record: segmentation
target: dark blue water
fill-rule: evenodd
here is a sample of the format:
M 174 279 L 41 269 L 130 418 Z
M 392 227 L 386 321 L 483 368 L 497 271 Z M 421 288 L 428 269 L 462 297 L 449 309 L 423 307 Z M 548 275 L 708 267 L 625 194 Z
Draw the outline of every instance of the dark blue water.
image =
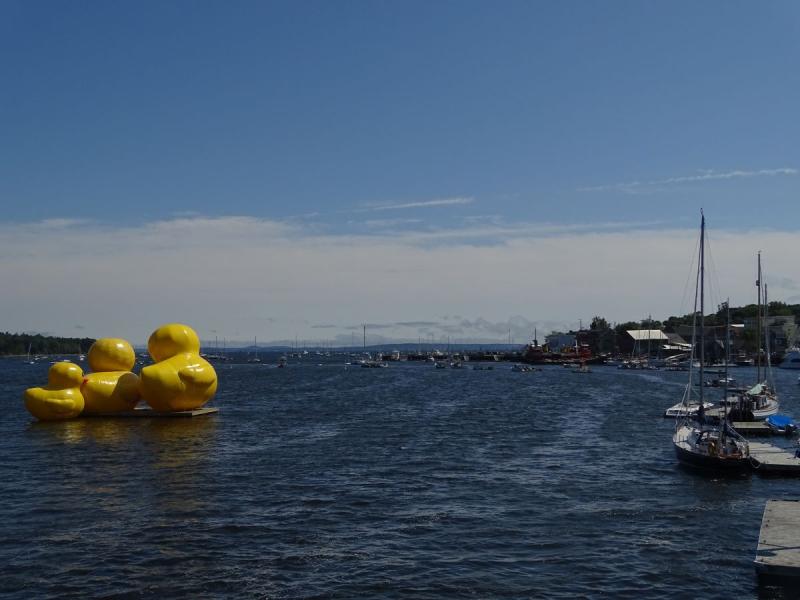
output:
M 217 416 L 191 419 L 85 419 L 59 423 L 35 423 L 24 409 L 20 396 L 25 387 L 44 382 L 48 365 L 25 365 L 10 359 L 0 361 L 0 396 L 4 413 L 0 428 L 0 591 L 8 598 L 82 597 L 287 598 L 735 598 L 782 597 L 787 589 L 759 587 L 752 564 L 765 500 L 797 498 L 800 480 L 749 477 L 713 480 L 678 468 L 671 445 L 672 424 L 660 417 L 664 409 L 680 399 L 685 373 L 639 373 L 598 366 L 589 376 L 554 367 L 533 373 L 513 373 L 506 363 L 491 371 L 437 370 L 426 364 L 393 364 L 387 369 L 363 369 L 307 362 L 281 370 L 264 365 L 221 365 Z M 800 416 L 800 396 L 795 373 L 777 371 L 784 411 Z

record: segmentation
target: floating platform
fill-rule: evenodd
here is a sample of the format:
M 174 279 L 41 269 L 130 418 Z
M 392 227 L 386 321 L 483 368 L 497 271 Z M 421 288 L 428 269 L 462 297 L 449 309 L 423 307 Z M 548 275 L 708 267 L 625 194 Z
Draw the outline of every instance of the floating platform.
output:
M 200 416 L 204 416 L 218 413 L 219 409 L 215 407 L 205 407 L 193 410 L 186 411 L 166 412 L 157 412 L 148 407 L 134 409 L 130 411 L 81 415 L 85 417 L 124 418 L 190 418 Z
M 800 536 L 800 501 L 787 501 L 769 500 L 766 504 L 763 515 L 755 561 L 755 569 L 760 576 L 789 577 L 800 577 L 800 546 L 797 541 Z
M 755 441 L 749 441 L 750 455 L 755 471 L 764 474 L 793 475 L 800 475 L 800 458 L 796 454 L 798 446 L 782 446 L 770 443 Z M 800 535 L 800 525 L 796 531 Z M 797 550 L 800 552 L 800 545 Z
M 732 425 L 737 432 L 743 435 L 766 436 L 773 435 L 772 429 L 763 421 L 751 421 L 749 422 L 733 422 Z

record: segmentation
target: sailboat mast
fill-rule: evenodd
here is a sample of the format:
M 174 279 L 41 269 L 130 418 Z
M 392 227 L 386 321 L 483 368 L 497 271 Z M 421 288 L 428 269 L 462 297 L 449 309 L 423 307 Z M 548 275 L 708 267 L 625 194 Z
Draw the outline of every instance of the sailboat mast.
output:
M 761 254 L 759 250 L 758 254 L 757 279 L 756 283 L 757 289 L 757 334 L 756 338 L 757 342 L 756 346 L 757 358 L 757 376 L 756 381 L 761 382 L 761 341 L 762 319 L 762 304 L 761 281 L 762 277 L 761 268 Z
M 764 284 L 764 291 L 763 295 L 764 305 L 764 330 L 765 356 L 766 360 L 764 378 L 768 383 L 771 378 L 771 360 L 770 337 L 768 322 L 768 288 L 767 284 Z
M 700 250 L 700 364 L 699 368 L 700 386 L 700 405 L 702 408 L 704 401 L 704 374 L 705 352 L 704 306 L 704 240 L 705 220 L 704 215 L 701 210 L 701 227 Z
M 729 361 L 727 357 L 729 353 L 730 343 L 730 314 L 729 297 L 726 301 L 726 336 L 725 340 L 726 356 L 724 375 L 723 408 L 723 426 L 721 434 L 723 441 L 725 436 L 727 417 L 728 419 L 728 397 L 729 375 Z

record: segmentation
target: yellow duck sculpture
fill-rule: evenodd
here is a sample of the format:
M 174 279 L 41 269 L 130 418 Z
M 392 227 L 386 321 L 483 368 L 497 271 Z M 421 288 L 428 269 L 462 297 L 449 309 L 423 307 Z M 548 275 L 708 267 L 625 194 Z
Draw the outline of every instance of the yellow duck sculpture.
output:
M 201 407 L 212 398 L 217 388 L 217 376 L 212 366 L 200 356 L 200 341 L 195 331 L 186 325 L 174 323 L 159 327 L 148 339 L 148 350 L 155 364 L 142 368 L 140 375 L 140 388 L 142 397 L 156 412 L 168 412 L 194 410 Z
M 57 362 L 51 366 L 48 372 L 48 385 L 44 387 L 38 387 L 28 388 L 24 394 L 25 405 L 28 411 L 36 418 L 42 421 L 71 419 L 80 415 L 84 408 L 84 399 L 80 389 L 83 379 L 83 371 L 79 366 L 69 362 Z
M 93 372 L 86 375 L 81 389 L 85 403 L 84 413 L 91 414 L 120 412 L 133 410 L 140 398 L 139 377 L 130 371 L 135 363 L 135 353 L 130 343 L 123 339 L 113 338 L 101 338 L 94 343 L 88 353 L 88 362 Z

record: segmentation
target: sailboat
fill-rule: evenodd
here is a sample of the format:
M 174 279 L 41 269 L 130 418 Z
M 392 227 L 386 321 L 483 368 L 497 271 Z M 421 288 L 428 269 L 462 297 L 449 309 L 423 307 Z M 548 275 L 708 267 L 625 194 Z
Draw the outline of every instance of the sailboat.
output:
M 768 313 L 767 285 L 763 283 L 761 260 L 761 253 L 758 254 L 756 287 L 758 291 L 757 316 L 757 352 L 756 365 L 757 369 L 756 382 L 752 387 L 738 392 L 736 412 L 738 420 L 763 420 L 778 413 L 780 404 L 775 389 L 771 367 L 769 329 L 766 325 Z M 764 348 L 760 347 L 763 333 Z M 765 364 L 762 364 L 762 356 L 765 356 Z
M 683 395 L 682 403 L 686 410 L 685 414 L 677 419 L 673 439 L 673 445 L 678 459 L 682 464 L 717 471 L 742 471 L 749 468 L 749 446 L 746 440 L 732 428 L 728 420 L 727 405 L 723 403 L 719 425 L 710 425 L 705 418 L 705 406 L 704 387 L 695 388 L 693 384 L 693 367 L 690 366 L 688 382 Z M 697 275 L 693 324 L 693 334 L 691 366 L 694 362 L 695 343 L 698 329 L 697 322 L 699 313 L 699 373 L 701 382 L 704 376 L 705 356 L 704 306 L 705 250 L 705 218 L 701 211 L 701 228 L 698 271 Z M 689 414 L 689 407 L 695 403 L 699 406 L 694 416 Z M 699 399 L 695 402 L 692 397 L 699 392 Z M 696 309 L 699 295 L 699 311 Z
M 261 363 L 261 359 L 260 359 L 258 354 L 257 337 L 254 337 L 254 343 L 255 353 L 254 357 L 250 358 L 247 362 L 254 363 Z

